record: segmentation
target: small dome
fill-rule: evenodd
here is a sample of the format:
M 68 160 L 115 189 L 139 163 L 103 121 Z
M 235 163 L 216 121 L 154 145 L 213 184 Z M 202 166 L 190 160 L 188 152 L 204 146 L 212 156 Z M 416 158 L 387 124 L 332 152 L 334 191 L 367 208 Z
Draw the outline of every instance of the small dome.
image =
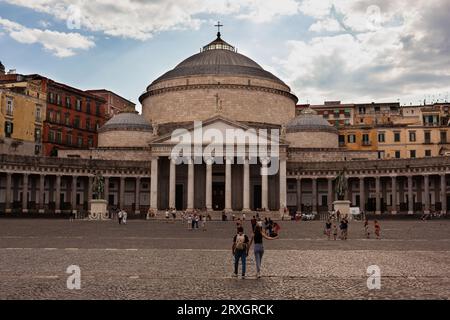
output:
M 109 131 L 125 130 L 126 131 L 153 131 L 152 125 L 141 115 L 135 112 L 124 112 L 115 115 L 101 127 L 98 131 L 99 133 Z
M 300 115 L 290 121 L 286 125 L 286 133 L 292 133 L 308 131 L 316 131 L 325 132 L 338 133 L 338 130 L 333 126 L 325 119 L 316 112 L 310 108 L 306 108 L 308 109 L 303 110 Z

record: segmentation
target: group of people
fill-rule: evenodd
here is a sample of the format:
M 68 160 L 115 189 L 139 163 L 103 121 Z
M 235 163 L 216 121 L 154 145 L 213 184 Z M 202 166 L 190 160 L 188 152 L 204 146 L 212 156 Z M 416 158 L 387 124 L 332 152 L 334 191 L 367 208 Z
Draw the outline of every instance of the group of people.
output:
M 117 211 L 118 223 L 121 224 L 126 224 L 127 222 L 127 212 L 125 210 L 121 209 L 119 209 L 118 213 Z
M 261 278 L 261 265 L 264 252 L 263 239 L 270 240 L 278 239 L 278 233 L 280 229 L 279 225 L 267 218 L 263 221 L 260 219 L 253 216 L 251 223 L 253 235 L 249 238 L 244 232 L 244 228 L 239 219 L 237 223 L 237 234 L 233 237 L 232 252 L 234 259 L 234 271 L 233 276 L 238 277 L 239 260 L 242 264 L 242 278 L 245 279 L 246 275 L 246 260 L 253 243 L 254 247 L 253 252 L 254 252 L 256 267 L 256 277 Z
M 191 230 L 199 229 L 199 224 L 201 224 L 201 229 L 206 232 L 206 222 L 208 218 L 208 216 L 207 215 L 199 214 L 198 212 L 194 210 L 194 212 L 182 212 L 181 217 L 182 215 L 182 218 L 183 224 L 187 223 L 187 227 L 190 231 Z
M 381 237 L 381 227 L 378 221 L 376 220 L 374 220 L 374 232 L 376 239 L 380 239 Z M 364 229 L 367 240 L 368 239 L 370 238 L 370 232 L 369 221 L 367 217 L 364 222 Z
M 324 233 L 327 237 L 330 241 L 332 236 L 334 240 L 337 240 L 338 235 L 338 231 L 336 223 L 332 220 L 333 219 L 328 218 L 325 224 L 325 228 Z M 346 217 L 342 218 L 339 224 L 340 234 L 340 239 L 343 240 L 347 240 L 348 234 L 348 221 Z

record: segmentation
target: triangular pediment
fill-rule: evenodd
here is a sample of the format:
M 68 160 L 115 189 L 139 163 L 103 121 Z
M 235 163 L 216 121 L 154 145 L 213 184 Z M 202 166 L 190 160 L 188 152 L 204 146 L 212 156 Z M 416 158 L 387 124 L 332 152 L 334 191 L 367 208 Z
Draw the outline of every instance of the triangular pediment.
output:
M 280 145 L 285 143 L 276 136 L 271 136 L 271 130 L 266 131 L 253 128 L 238 122 L 219 115 L 200 122 L 196 122 L 185 128 L 179 128 L 170 133 L 157 138 L 150 142 L 150 144 L 178 144 L 180 136 L 188 137 L 189 134 L 191 141 L 198 141 L 198 139 L 201 135 L 203 144 L 208 144 L 215 140 L 217 142 L 216 136 L 222 136 L 225 143 L 228 141 L 245 141 L 245 145 L 253 141 L 256 143 L 265 141 L 269 142 L 275 140 L 280 141 Z

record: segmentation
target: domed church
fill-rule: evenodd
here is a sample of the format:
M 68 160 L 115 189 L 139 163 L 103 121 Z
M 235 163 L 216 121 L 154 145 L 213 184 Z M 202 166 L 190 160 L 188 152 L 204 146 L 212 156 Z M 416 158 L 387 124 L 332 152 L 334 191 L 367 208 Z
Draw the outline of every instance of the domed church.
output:
M 200 52 L 189 57 L 150 83 L 139 99 L 142 105 L 142 115 L 128 109 L 115 116 L 98 130 L 98 148 L 86 150 L 60 150 L 60 157 L 69 158 L 73 161 L 88 161 L 90 165 L 83 183 L 89 184 L 94 173 L 100 171 L 106 179 L 106 198 L 110 206 L 130 208 L 136 213 L 174 208 L 178 210 L 205 210 L 218 217 L 222 211 L 235 212 L 263 211 L 270 215 L 286 214 L 287 210 L 294 212 L 305 211 L 315 213 L 331 210 L 336 194 L 334 179 L 343 169 L 347 173 L 349 188 L 346 195 L 353 205 L 365 210 L 372 194 L 378 194 L 374 211 L 381 211 L 380 185 L 386 193 L 390 177 L 397 171 L 399 176 L 397 183 L 404 189 L 409 180 L 402 173 L 406 163 L 378 160 L 376 151 L 350 151 L 339 146 L 338 131 L 313 110 L 306 108 L 296 115 L 297 97 L 286 83 L 251 59 L 237 52 L 235 47 L 223 40 L 219 31 L 216 39 L 203 47 Z M 391 205 L 391 210 L 394 214 L 401 206 Z M 261 154 L 261 145 L 265 146 L 266 153 Z M 229 132 L 234 132 L 235 136 L 228 137 Z M 223 149 L 215 148 L 221 143 Z M 410 159 L 415 163 L 421 159 Z

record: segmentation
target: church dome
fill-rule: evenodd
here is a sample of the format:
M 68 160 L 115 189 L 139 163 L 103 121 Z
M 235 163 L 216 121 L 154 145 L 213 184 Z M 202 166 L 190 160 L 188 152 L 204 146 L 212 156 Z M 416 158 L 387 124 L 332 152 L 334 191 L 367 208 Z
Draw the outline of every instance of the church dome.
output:
M 298 100 L 287 85 L 273 74 L 265 70 L 253 60 L 237 52 L 235 48 L 222 39 L 219 32 L 216 39 L 203 47 L 201 52 L 189 57 L 151 83 L 139 99 L 142 105 L 142 114 L 149 122 L 163 125 L 206 120 L 219 114 L 233 121 L 280 125 L 287 122 L 295 116 L 295 106 Z
M 153 131 L 151 124 L 142 116 L 135 112 L 123 112 L 115 115 L 102 126 L 98 131 L 99 133 L 113 130 L 142 131 Z
M 308 108 L 304 110 L 303 109 L 300 115 L 290 121 L 286 125 L 286 140 L 290 143 L 290 147 L 299 148 L 315 149 L 320 148 L 339 148 L 338 135 L 338 130 L 325 119 L 310 108 Z
M 319 115 L 312 109 L 309 108 L 302 111 L 300 115 L 290 121 L 286 125 L 286 133 L 292 133 L 306 131 L 324 131 L 338 134 L 338 130 L 333 126 L 325 119 L 320 115 Z
M 144 148 L 148 146 L 148 142 L 153 138 L 153 127 L 143 116 L 134 111 L 129 110 L 115 115 L 102 126 L 98 131 L 98 147 L 103 148 Z
M 219 37 L 209 44 L 203 47 L 203 51 L 186 59 L 180 63 L 173 69 L 167 72 L 155 80 L 150 86 L 162 81 L 180 77 L 196 75 L 237 75 L 257 77 L 274 81 L 286 86 L 286 84 L 271 73 L 265 70 L 253 60 L 237 52 L 234 47 L 230 45 Z

